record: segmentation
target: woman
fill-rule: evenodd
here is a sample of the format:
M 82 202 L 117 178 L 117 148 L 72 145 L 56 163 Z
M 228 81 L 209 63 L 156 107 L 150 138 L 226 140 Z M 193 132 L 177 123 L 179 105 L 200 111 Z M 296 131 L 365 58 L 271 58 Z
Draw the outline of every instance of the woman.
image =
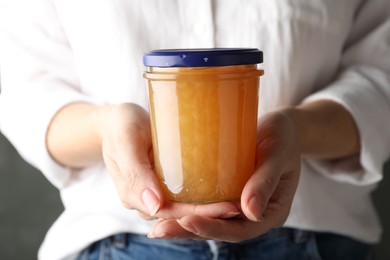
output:
M 60 191 L 65 210 L 49 231 L 39 252 L 39 259 L 151 259 L 207 259 L 212 257 L 250 259 L 366 259 L 372 253 L 372 246 L 380 239 L 380 226 L 369 196 L 382 176 L 382 165 L 390 153 L 390 120 L 378 117 L 390 111 L 389 45 L 390 23 L 389 18 L 390 2 L 382 0 L 323 1 L 319 0 L 265 1 L 202 0 L 198 1 L 53 1 L 47 0 L 11 1 L 1 0 L 1 16 L 3 28 L 1 54 L 2 93 L 0 102 L 1 129 L 26 160 L 41 170 Z M 240 202 L 197 205 L 174 203 L 164 200 L 149 159 L 151 144 L 146 94 L 142 77 L 141 55 L 150 49 L 209 47 L 247 47 L 259 48 L 264 51 L 265 59 L 260 102 L 257 151 L 265 154 L 243 191 Z

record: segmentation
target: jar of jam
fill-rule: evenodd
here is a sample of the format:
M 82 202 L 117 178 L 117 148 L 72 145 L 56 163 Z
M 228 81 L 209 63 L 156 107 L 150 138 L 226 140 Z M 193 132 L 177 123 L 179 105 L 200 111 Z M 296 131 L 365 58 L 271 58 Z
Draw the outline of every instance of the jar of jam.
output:
M 239 199 L 244 186 L 255 170 L 257 118 L 260 77 L 264 72 L 257 67 L 263 60 L 262 52 L 258 49 L 242 48 L 231 49 L 219 48 L 215 49 L 191 49 L 157 50 L 144 54 L 144 63 L 146 70 L 143 77 L 147 78 L 155 170 L 161 182 L 165 197 L 170 200 L 191 203 L 207 203 Z

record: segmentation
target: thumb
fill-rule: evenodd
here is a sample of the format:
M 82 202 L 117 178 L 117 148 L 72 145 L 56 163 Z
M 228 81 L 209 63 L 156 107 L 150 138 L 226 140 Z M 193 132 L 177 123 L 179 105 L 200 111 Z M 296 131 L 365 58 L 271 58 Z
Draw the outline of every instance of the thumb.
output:
M 109 137 L 104 139 L 103 148 L 106 165 L 115 184 L 123 205 L 127 208 L 134 209 L 144 212 L 153 216 L 159 211 L 163 204 L 163 194 L 157 177 L 152 166 L 151 135 L 148 114 L 140 108 L 128 105 L 121 105 L 110 119 L 114 121 L 114 127 L 111 127 L 112 132 Z
M 163 194 L 158 179 L 152 166 L 150 152 L 150 146 L 146 145 L 142 142 L 142 138 L 137 138 L 133 135 L 133 140 L 129 140 L 128 145 L 126 145 L 126 150 L 123 154 L 122 152 L 123 158 L 120 159 L 120 169 L 123 180 L 126 187 L 127 193 L 124 198 L 129 201 L 130 201 L 132 208 L 145 212 L 153 216 L 159 211 L 163 204 Z
M 243 190 L 241 197 L 241 205 L 243 213 L 252 221 L 262 221 L 264 212 L 266 209 L 270 199 L 276 188 L 278 184 L 280 177 L 280 172 L 273 162 L 269 160 L 263 163 L 255 172 L 248 181 Z

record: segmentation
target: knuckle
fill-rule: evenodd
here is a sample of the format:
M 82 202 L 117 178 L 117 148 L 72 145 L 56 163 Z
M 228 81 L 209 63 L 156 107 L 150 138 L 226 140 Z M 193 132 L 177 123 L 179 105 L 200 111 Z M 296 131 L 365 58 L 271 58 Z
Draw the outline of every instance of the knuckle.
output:
M 263 187 L 262 188 L 268 192 L 273 190 L 275 184 L 275 180 L 272 180 L 274 179 L 267 177 L 265 177 L 261 179 L 262 185 Z
M 135 191 L 137 187 L 139 187 L 138 181 L 139 183 L 139 181 L 137 177 L 131 174 L 127 178 L 126 176 L 125 185 L 127 186 L 126 188 L 128 192 L 130 192 Z
M 257 180 L 257 187 L 254 187 L 254 191 L 259 200 L 264 203 L 267 203 L 268 201 L 271 197 L 274 192 L 277 185 L 277 180 L 274 178 L 267 176 L 259 176 Z
M 123 179 L 126 191 L 129 192 L 135 191 L 137 188 L 138 187 L 139 189 L 140 177 L 141 175 L 139 170 L 135 168 L 127 168 L 125 172 L 123 174 Z

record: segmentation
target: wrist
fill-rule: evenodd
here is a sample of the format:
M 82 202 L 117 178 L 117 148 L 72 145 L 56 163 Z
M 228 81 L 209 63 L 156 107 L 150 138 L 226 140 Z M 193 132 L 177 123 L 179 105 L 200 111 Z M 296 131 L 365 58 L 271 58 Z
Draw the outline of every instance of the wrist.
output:
M 99 129 L 97 125 L 97 112 L 100 107 L 86 103 L 77 103 L 75 102 L 63 107 L 53 118 L 47 130 L 46 143 L 48 151 L 53 159 L 58 163 L 64 166 L 72 168 L 83 168 L 94 164 L 102 160 L 101 151 L 101 139 L 98 133 Z
M 282 113 L 289 119 L 296 130 L 302 156 L 321 159 L 338 159 L 359 154 L 360 150 L 360 143 L 358 130 L 354 121 L 351 115 L 344 107 L 337 103 L 329 100 L 322 100 L 303 104 L 296 107 L 290 107 L 282 110 Z
M 92 115 L 94 134 L 96 137 L 100 146 L 101 147 L 106 131 L 107 127 L 110 125 L 109 121 L 114 105 L 102 105 L 96 107 Z
M 304 116 L 305 116 L 303 111 L 295 107 L 288 107 L 281 110 L 280 109 L 280 114 L 284 116 L 288 123 L 290 128 L 291 133 L 294 137 L 299 147 L 299 152 L 300 150 L 301 155 L 304 155 L 306 150 L 307 150 L 305 146 L 306 141 L 305 138 L 307 135 L 308 129 L 308 125 L 304 123 L 305 121 Z

